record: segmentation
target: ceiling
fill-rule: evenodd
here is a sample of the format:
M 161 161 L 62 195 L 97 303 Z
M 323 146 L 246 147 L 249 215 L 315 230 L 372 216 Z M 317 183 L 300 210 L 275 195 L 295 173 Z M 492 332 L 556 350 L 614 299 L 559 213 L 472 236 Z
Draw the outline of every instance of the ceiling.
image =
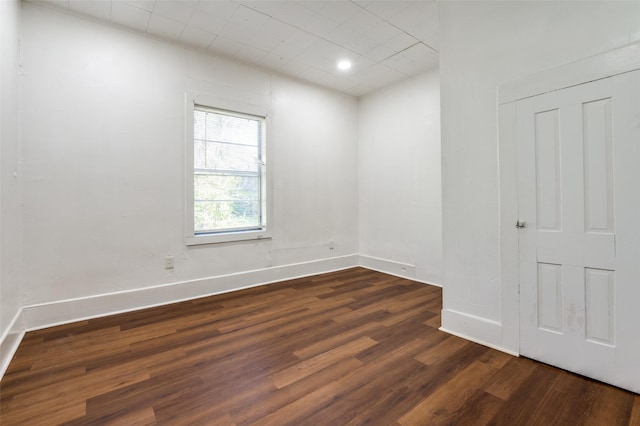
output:
M 322 1 L 302 0 L 261 0 L 257 1 L 227 0 L 32 0 L 37 3 L 70 10 L 81 15 L 112 23 L 181 44 L 210 51 L 222 56 L 356 96 L 362 96 L 380 88 L 438 66 L 438 2 L 429 0 L 406 1 L 398 0 L 326 0 Z M 336 63 L 344 58 L 352 61 L 352 68 L 346 71 L 337 70 Z

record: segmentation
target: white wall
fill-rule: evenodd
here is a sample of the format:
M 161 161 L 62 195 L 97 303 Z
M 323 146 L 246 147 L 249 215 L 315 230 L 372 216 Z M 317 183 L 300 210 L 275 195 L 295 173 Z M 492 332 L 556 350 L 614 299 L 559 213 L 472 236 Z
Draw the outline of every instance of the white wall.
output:
M 19 96 L 18 86 L 19 62 L 19 44 L 21 4 L 20 0 L 0 1 L 0 182 L 0 342 L 2 346 L 0 353 L 0 376 L 3 369 L 5 356 L 10 352 L 15 336 L 11 325 L 17 317 L 21 305 L 20 298 L 20 285 L 18 270 L 20 258 L 19 209 L 19 190 L 18 179 L 13 175 L 18 169 L 18 154 L 20 133 L 18 120 Z
M 357 103 L 355 98 L 272 75 L 268 73 L 34 5 L 24 3 L 23 153 L 24 169 L 24 305 L 35 305 L 69 299 L 89 297 L 161 285 L 357 254 L 357 153 Z M 187 89 L 271 105 L 269 172 L 273 174 L 273 239 L 259 241 L 184 248 L 183 201 L 184 94 Z M 204 282 L 197 292 L 217 292 L 234 286 L 221 280 Z M 164 256 L 176 256 L 174 271 L 164 270 Z M 180 284 L 172 297 L 187 297 Z M 341 263 L 322 263 L 320 269 Z M 335 249 L 329 249 L 329 240 L 335 241 Z M 314 268 L 295 270 L 313 272 Z
M 444 290 L 443 327 L 453 332 L 509 350 L 518 351 L 517 335 L 505 332 L 517 313 L 517 307 L 501 305 L 501 294 L 518 284 L 500 281 L 499 185 L 497 115 L 497 89 L 499 84 L 618 47 L 640 39 L 640 2 L 442 2 L 440 6 L 441 45 L 440 60 L 442 100 L 443 217 L 444 273 L 447 284 Z M 502 179 L 515 179 L 515 176 L 502 176 Z M 502 219 L 516 222 L 516 217 Z
M 440 96 L 438 71 L 434 70 L 384 89 L 359 99 L 359 179 L 359 249 L 363 264 L 377 269 L 431 283 L 442 285 L 441 157 L 440 152 Z

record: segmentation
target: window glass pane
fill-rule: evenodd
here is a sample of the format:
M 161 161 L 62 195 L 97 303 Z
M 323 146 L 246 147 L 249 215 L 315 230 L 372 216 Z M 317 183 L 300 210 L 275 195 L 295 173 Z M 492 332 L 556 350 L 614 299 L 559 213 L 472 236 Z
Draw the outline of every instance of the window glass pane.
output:
M 206 126 L 205 139 L 210 141 L 227 142 L 257 146 L 259 142 L 260 121 L 241 117 L 234 117 L 222 114 L 212 113 L 206 113 Z
M 206 168 L 206 142 L 195 140 L 194 143 L 194 169 L 202 169 Z
M 210 111 L 205 109 L 201 110 L 195 109 L 194 114 L 194 233 L 205 233 L 259 228 L 263 226 L 262 174 L 264 170 L 262 159 L 261 120 Z
M 236 171 L 259 172 L 258 152 L 258 148 L 255 146 L 237 145 L 225 143 L 206 142 L 206 168 L 211 170 L 228 171 Z
M 223 230 L 227 229 L 257 227 L 260 225 L 260 203 L 257 201 L 208 201 L 196 200 L 194 204 L 194 232 L 205 232 L 215 230 Z
M 194 139 L 199 140 L 205 140 L 205 126 L 206 112 L 198 110 L 194 110 Z
M 258 201 L 260 198 L 260 180 L 258 176 L 213 175 L 205 174 L 196 174 L 194 177 L 194 200 L 243 200 Z

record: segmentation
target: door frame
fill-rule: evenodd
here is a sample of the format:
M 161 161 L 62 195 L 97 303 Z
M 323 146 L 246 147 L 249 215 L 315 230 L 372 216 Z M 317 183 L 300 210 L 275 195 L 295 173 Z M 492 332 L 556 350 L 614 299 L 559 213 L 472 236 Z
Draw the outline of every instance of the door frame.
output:
M 517 122 L 516 101 L 637 70 L 640 70 L 640 41 L 607 52 L 498 85 L 498 155 L 499 193 L 500 271 L 502 347 L 509 352 L 520 354 L 519 288 L 518 231 L 515 226 L 518 216 L 518 189 Z

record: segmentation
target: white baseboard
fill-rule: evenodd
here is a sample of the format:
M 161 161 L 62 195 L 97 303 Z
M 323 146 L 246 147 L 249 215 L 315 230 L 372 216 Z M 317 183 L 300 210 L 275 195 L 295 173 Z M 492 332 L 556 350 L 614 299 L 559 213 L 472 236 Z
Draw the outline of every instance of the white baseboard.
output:
M 441 325 L 440 330 L 459 337 L 515 356 L 519 356 L 519 354 L 503 346 L 502 337 L 502 325 L 498 322 L 452 310 L 447 309 L 443 309 L 441 314 Z
M 237 273 L 110 293 L 24 306 L 16 316 L 8 330 L 0 342 L 0 379 L 6 370 L 26 331 L 31 331 L 63 324 L 164 305 L 268 284 L 293 279 L 351 268 L 359 266 L 384 273 L 421 282 L 415 278 L 415 266 L 373 257 L 353 254 L 349 255 Z
M 67 323 L 153 307 L 268 284 L 276 282 L 340 270 L 358 266 L 358 256 L 355 254 L 307 262 L 287 265 L 175 283 L 73 299 L 38 304 L 22 307 L 23 330 L 30 331 Z
M 408 279 L 426 284 L 442 287 L 439 283 L 430 281 L 421 280 L 416 277 L 416 267 L 413 265 L 366 255 L 359 255 L 359 266 L 376 271 Z
M 398 262 L 366 255 L 359 255 L 359 265 L 365 268 L 408 279 L 415 280 L 416 271 L 414 265 Z
M 24 328 L 22 324 L 22 309 L 16 315 L 0 340 L 0 380 L 4 375 L 7 368 L 25 334 Z

